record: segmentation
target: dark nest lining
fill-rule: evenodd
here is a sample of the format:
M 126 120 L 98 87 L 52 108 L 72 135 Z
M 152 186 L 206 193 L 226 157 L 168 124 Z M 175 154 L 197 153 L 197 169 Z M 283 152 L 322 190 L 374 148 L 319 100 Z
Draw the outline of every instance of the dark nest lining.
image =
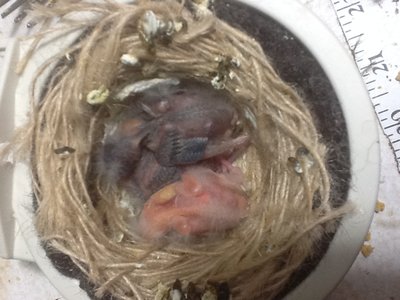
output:
M 324 144 L 328 145 L 327 167 L 332 179 L 332 195 L 336 195 L 331 200 L 334 207 L 338 207 L 346 202 L 350 179 L 350 155 L 346 125 L 338 99 L 329 81 L 321 67 L 316 60 L 299 40 L 285 28 L 274 20 L 260 12 L 239 2 L 228 0 L 217 0 L 214 7 L 216 14 L 219 18 L 241 29 L 253 37 L 259 42 L 270 59 L 281 78 L 289 84 L 295 87 L 307 104 L 314 118 Z M 57 270 L 66 276 L 78 279 L 82 289 L 86 291 L 91 298 L 95 299 L 94 292 L 95 287 L 74 264 L 69 257 L 50 248 L 46 245 L 43 245 L 48 256 Z M 275 298 L 279 299 L 295 288 L 312 272 L 327 251 L 334 234 L 330 234 L 325 236 L 323 241 L 315 245 L 317 253 L 305 261 L 302 267 L 293 274 L 292 278 L 283 292 Z M 107 294 L 100 299 L 115 299 L 112 295 Z M 38 205 L 34 199 L 34 208 Z

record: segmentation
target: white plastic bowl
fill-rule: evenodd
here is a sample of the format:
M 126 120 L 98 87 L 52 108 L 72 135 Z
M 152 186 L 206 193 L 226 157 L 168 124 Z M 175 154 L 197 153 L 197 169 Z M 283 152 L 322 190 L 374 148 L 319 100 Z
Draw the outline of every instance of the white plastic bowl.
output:
M 242 2 L 257 9 L 280 23 L 295 35 L 309 50 L 312 55 L 316 58 L 328 77 L 337 95 L 346 120 L 350 146 L 351 162 L 351 179 L 348 199 L 355 207 L 353 212 L 344 218 L 326 254 L 312 273 L 294 290 L 285 298 L 293 300 L 323 299 L 335 287 L 351 266 L 361 247 L 371 221 L 377 195 L 379 174 L 379 149 L 376 119 L 360 76 L 351 59 L 329 30 L 325 28 L 313 14 L 295 0 L 264 1 L 256 0 L 239 0 Z M 41 246 L 34 228 L 30 180 L 30 171 L 22 164 L 17 164 L 11 178 L 0 178 L 0 190 L 4 191 L 11 180 L 12 188 L 11 199 L 17 222 L 27 246 L 34 260 L 53 284 L 67 300 L 89 300 L 87 294 L 79 288 L 79 281 L 62 276 L 52 265 Z M 11 51 L 6 58 L 6 72 L 0 85 L 0 119 L 11 127 L 23 124 L 28 105 L 29 85 L 37 67 L 47 58 L 65 44 L 65 39 L 54 41 L 38 51 L 20 79 L 13 74 L 13 67 L 19 52 L 18 42 L 10 46 Z M 24 248 L 19 239 L 10 237 L 14 232 L 14 226 L 5 217 L 4 211 L 11 206 L 3 201 L 0 228 L 0 243 L 3 247 L 0 252 L 4 256 L 30 259 L 28 254 L 17 249 Z M 0 140 L 4 139 L 9 133 L 0 136 Z M 14 116 L 9 114 L 14 110 Z

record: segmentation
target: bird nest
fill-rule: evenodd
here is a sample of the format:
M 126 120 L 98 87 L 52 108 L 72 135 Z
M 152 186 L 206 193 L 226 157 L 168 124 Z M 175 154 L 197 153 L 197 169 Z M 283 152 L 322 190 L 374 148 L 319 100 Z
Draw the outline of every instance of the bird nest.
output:
M 330 180 L 325 161 L 326 147 L 321 141 L 310 112 L 296 91 L 280 79 L 259 44 L 250 36 L 222 21 L 209 11 L 203 1 L 141 0 L 130 4 L 121 4 L 110 1 L 59 1 L 49 10 L 41 8 L 36 12 L 47 18 L 57 17 L 58 22 L 80 32 L 79 38 L 41 69 L 52 68 L 51 76 L 40 99 L 35 101 L 28 124 L 22 131 L 33 171 L 34 189 L 37 200 L 36 227 L 40 238 L 53 250 L 68 255 L 94 285 L 96 297 L 102 297 L 107 293 L 121 299 L 153 299 L 162 296 L 163 287 L 170 287 L 176 280 L 202 287 L 208 282 L 228 282 L 234 299 L 270 299 L 278 295 L 305 260 L 314 254 L 315 244 L 321 240 L 328 225 L 341 216 L 343 210 L 332 207 L 330 200 Z M 247 198 L 246 216 L 234 227 L 221 232 L 182 239 L 167 238 L 155 241 L 142 238 L 132 227 L 131 218 L 140 213 L 140 206 L 126 205 L 127 194 L 119 185 L 100 174 L 97 162 L 107 129 L 120 104 L 115 98 L 122 87 L 151 78 L 192 80 L 226 92 L 242 117 L 243 130 L 250 138 L 251 144 L 234 164 L 242 170 L 245 184 L 242 190 Z M 132 203 L 139 203 L 131 196 Z

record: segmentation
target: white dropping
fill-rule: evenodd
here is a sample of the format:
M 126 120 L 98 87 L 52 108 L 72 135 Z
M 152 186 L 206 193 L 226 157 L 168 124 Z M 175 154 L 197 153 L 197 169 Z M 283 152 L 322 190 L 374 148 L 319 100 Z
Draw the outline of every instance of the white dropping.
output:
M 173 22 L 174 26 L 175 32 L 180 32 L 183 28 L 183 23 L 181 22 Z
M 211 81 L 212 86 L 216 89 L 221 90 L 219 89 L 224 89 L 225 87 L 225 83 L 223 79 L 224 78 L 222 78 L 218 75 L 214 77 Z
M 156 15 L 155 15 L 153 11 L 149 10 L 151 11 L 146 11 L 144 15 L 144 19 L 142 25 L 143 35 L 146 41 L 146 42 L 150 42 L 157 34 L 160 25 Z
M 144 13 L 141 24 L 141 33 L 144 39 L 148 44 L 152 44 L 155 38 L 161 35 L 170 36 L 177 32 L 181 31 L 184 26 L 182 22 L 178 22 L 171 20 L 166 21 L 159 18 L 157 16 L 153 11 L 149 10 Z
M 124 87 L 116 94 L 114 98 L 117 100 L 122 101 L 128 97 L 128 96 L 145 91 L 152 88 L 166 86 L 174 85 L 174 86 L 179 84 L 180 83 L 179 79 L 175 78 L 153 78 L 153 79 L 137 81 L 137 82 L 130 84 Z
M 297 174 L 303 174 L 306 168 L 306 171 L 314 165 L 314 160 L 311 154 L 306 148 L 302 147 L 296 150 L 296 157 L 291 157 L 287 160 Z
M 89 104 L 94 105 L 101 104 L 105 102 L 108 98 L 110 93 L 108 89 L 104 86 L 102 86 L 98 89 L 97 89 L 90 91 L 87 95 L 86 99 Z
M 73 60 L 71 54 L 70 53 L 66 53 L 65 56 L 65 57 L 68 61 L 72 61 Z
M 304 172 L 300 162 L 295 158 L 291 157 L 289 160 L 289 162 L 292 166 L 294 170 L 297 174 L 302 174 Z
M 193 4 L 196 10 L 196 12 L 195 13 L 198 18 L 202 18 L 203 17 L 212 15 L 210 8 L 214 1 L 212 0 L 193 0 Z
M 171 300 L 183 300 L 183 296 L 181 292 L 182 291 L 176 290 L 178 289 L 175 289 L 171 290 L 170 294 Z
M 309 150 L 303 147 L 300 147 L 296 152 L 296 156 L 304 165 L 307 169 L 311 168 L 314 164 L 314 159 Z
M 123 54 L 120 59 L 121 63 L 125 65 L 131 66 L 135 66 L 139 64 L 139 60 L 136 56 L 129 54 Z
M 239 59 L 237 58 L 232 58 L 231 63 L 232 65 L 238 68 L 241 66 L 241 63 Z

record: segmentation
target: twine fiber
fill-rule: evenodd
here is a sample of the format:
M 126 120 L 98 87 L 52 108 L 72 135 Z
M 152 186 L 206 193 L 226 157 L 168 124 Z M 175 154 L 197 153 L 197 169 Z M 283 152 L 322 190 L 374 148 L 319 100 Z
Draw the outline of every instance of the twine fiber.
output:
M 32 111 L 28 124 L 21 131 L 17 142 L 30 160 L 38 206 L 36 214 L 36 227 L 41 239 L 57 250 L 67 255 L 97 287 L 96 294 L 99 298 L 107 292 L 120 299 L 154 299 L 158 284 L 171 285 L 177 278 L 201 285 L 208 280 L 229 282 L 234 299 L 272 299 L 284 288 L 294 271 L 317 250 L 315 246 L 329 228 L 343 214 L 343 209 L 332 207 L 330 203 L 330 179 L 325 164 L 325 146 L 321 142 L 310 112 L 294 89 L 281 80 L 255 39 L 208 13 L 194 14 L 184 4 L 174 0 L 156 1 L 142 0 L 130 5 L 106 1 L 58 1 L 52 9 L 38 8 L 37 14 L 44 18 L 58 17 L 58 23 L 67 25 L 61 28 L 81 30 L 85 33 L 69 48 L 50 60 L 40 71 L 53 67 L 51 78 L 42 100 L 34 95 Z M 249 200 L 248 216 L 234 229 L 214 238 L 204 238 L 191 242 L 179 240 L 170 243 L 158 244 L 146 242 L 132 232 L 128 221 L 129 211 L 120 205 L 123 193 L 96 174 L 95 159 L 103 137 L 106 123 L 117 104 L 112 102 L 94 106 L 87 104 L 86 96 L 89 92 L 103 86 L 113 91 L 124 85 L 146 78 L 177 76 L 210 83 L 215 76 L 219 57 L 237 58 L 241 65 L 231 70 L 233 75 L 225 82 L 225 88 L 242 110 L 254 113 L 255 129 L 248 121 L 247 128 L 253 143 L 238 163 L 245 175 Z M 160 18 L 184 23 L 183 29 L 175 33 L 168 44 L 155 40 L 154 49 L 149 49 L 140 37 L 138 29 L 144 13 L 151 10 Z M 303 172 L 299 174 L 287 160 L 300 148 L 306 148 L 312 157 L 313 165 L 299 159 Z M 120 57 L 128 52 L 140 60 L 140 68 L 121 65 Z M 77 151 L 66 156 L 57 155 L 53 150 L 65 146 L 71 147 Z M 85 13 L 86 18 L 76 18 L 77 13 Z M 53 61 L 63 62 L 54 67 Z M 67 54 L 70 59 L 62 58 Z

